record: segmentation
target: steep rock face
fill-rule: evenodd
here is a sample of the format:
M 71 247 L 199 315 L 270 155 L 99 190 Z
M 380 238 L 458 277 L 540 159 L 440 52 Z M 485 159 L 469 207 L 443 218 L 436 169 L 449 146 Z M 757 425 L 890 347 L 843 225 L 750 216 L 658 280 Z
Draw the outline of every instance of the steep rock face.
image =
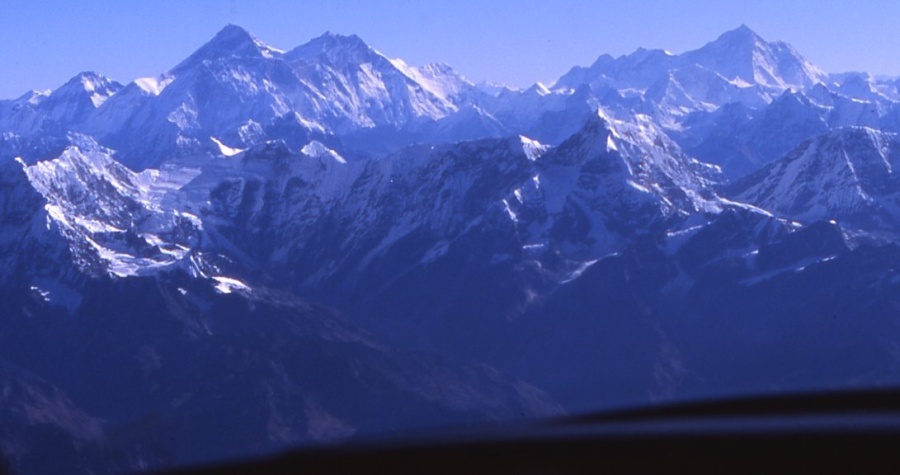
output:
M 498 197 L 510 193 L 516 184 L 528 178 L 529 159 L 520 140 L 478 140 L 457 145 L 413 147 L 378 161 L 342 163 L 329 155 L 294 154 L 277 143 L 253 149 L 220 163 L 229 171 L 210 166 L 185 191 L 209 196 L 210 208 L 199 212 L 221 238 L 258 263 L 264 263 L 277 272 L 287 272 L 300 282 L 316 283 L 338 274 L 351 275 L 360 271 L 370 261 L 405 238 L 420 232 L 436 240 L 452 240 L 492 207 Z M 423 258 L 428 247 L 409 251 Z
M 688 159 L 671 140 L 645 117 L 632 122 L 617 121 L 596 115 L 571 139 L 555 149 L 523 137 L 475 141 L 443 146 L 413 146 L 379 160 L 350 163 L 320 143 L 307 144 L 298 155 L 277 141 L 203 164 L 200 174 L 178 192 L 185 211 L 202 218 L 206 238 L 204 250 L 228 255 L 234 278 L 297 290 L 332 302 L 378 330 L 398 334 L 426 348 L 436 345 L 458 356 L 487 347 L 481 343 L 500 335 L 508 319 L 515 319 L 535 298 L 576 277 L 596 259 L 624 249 L 632 239 L 660 239 L 694 215 L 714 214 L 731 205 L 718 199 L 710 186 L 716 177 L 716 168 Z
M 354 128 L 383 125 L 402 126 L 416 119 L 438 119 L 455 110 L 455 104 L 424 87 L 395 66 L 390 60 L 373 50 L 358 37 L 354 35 L 348 37 L 326 34 L 287 53 L 283 58 L 293 69 L 301 82 L 314 89 L 317 106 L 336 109 L 334 118 L 326 118 L 324 125 L 334 127 L 336 131 L 342 132 Z
M 190 251 L 198 244 L 201 226 L 198 218 L 162 204 L 168 186 L 177 186 L 165 181 L 170 177 L 155 170 L 136 174 L 113 159 L 109 150 L 82 136 L 57 159 L 39 162 L 24 169 L 31 187 L 41 195 L 48 225 L 55 227 L 66 240 L 72 256 L 72 261 L 89 274 L 97 275 L 106 273 L 123 277 L 188 261 Z
M 611 120 L 598 115 L 589 120 L 583 129 L 537 161 L 534 179 L 506 201 L 511 214 L 528 236 L 529 244 L 536 247 L 561 246 L 563 253 L 582 260 L 596 258 L 617 250 L 623 242 L 636 235 L 657 233 L 673 222 L 698 212 L 718 212 L 721 208 L 704 174 L 715 170 L 683 156 L 677 145 L 647 119 L 639 117 L 633 123 Z
M 154 166 L 184 150 L 195 153 L 209 150 L 211 136 L 236 146 L 255 140 L 276 117 L 294 114 L 291 97 L 309 97 L 308 90 L 298 81 L 290 67 L 280 59 L 282 52 L 266 45 L 239 27 L 228 26 L 193 54 L 160 78 L 141 80 L 126 88 L 130 95 L 114 102 L 108 108 L 129 111 L 110 113 L 110 119 L 101 115 L 91 131 L 122 153 L 125 164 L 138 169 Z M 315 125 L 300 123 L 305 132 Z
M 488 95 L 458 73 L 445 63 L 434 63 L 419 67 L 410 66 L 400 59 L 392 59 L 392 64 L 398 69 L 432 94 L 458 107 L 475 104 L 479 99 Z
M 374 262 L 402 247 L 407 265 L 433 261 L 464 234 L 483 226 L 502 228 L 517 235 L 530 253 L 561 252 L 567 259 L 586 260 L 615 251 L 624 241 L 637 234 L 656 232 L 695 213 L 717 213 L 723 206 L 710 188 L 716 169 L 686 158 L 669 138 L 645 118 L 629 123 L 595 116 L 581 131 L 555 150 L 524 138 L 473 141 L 448 146 L 414 146 L 378 161 L 346 163 L 329 151 L 294 154 L 277 142 L 207 164 L 200 175 L 183 190 L 191 204 L 209 200 L 209 206 L 193 209 L 226 248 L 238 249 L 248 268 L 266 268 L 290 276 L 291 281 L 306 286 L 337 279 L 349 283 Z
M 737 198 L 791 218 L 807 222 L 825 219 L 835 219 L 847 226 L 883 232 L 896 233 L 899 223 L 897 185 L 893 173 L 900 147 L 895 135 L 866 128 L 840 128 L 808 141 L 782 159 L 769 165 L 737 183 L 729 191 Z
M 484 366 L 452 363 L 430 354 L 401 352 L 384 344 L 325 309 L 258 285 L 264 278 L 248 284 L 221 274 L 222 268 L 205 264 L 198 248 L 228 250 L 234 268 L 242 253 L 205 234 L 206 225 L 216 230 L 214 218 L 204 222 L 179 208 L 198 190 L 182 185 L 194 175 L 183 169 L 131 171 L 114 161 L 109 151 L 84 137 L 72 137 L 73 144 L 59 158 L 30 166 L 18 161 L 9 162 L 0 195 L 5 263 L 0 301 L 6 312 L 0 322 L 0 357 L 47 378 L 76 402 L 56 396 L 49 402 L 81 418 L 88 410 L 99 427 L 86 442 L 79 434 L 48 429 L 54 440 L 36 439 L 26 447 L 3 447 L 17 469 L 37 467 L 27 450 L 61 451 L 59 461 L 77 460 L 72 473 L 142 469 L 264 453 L 292 445 L 410 429 L 559 414 L 562 409 L 539 389 Z M 235 156 L 236 164 L 222 156 L 220 172 L 237 165 L 244 179 L 255 176 L 268 180 L 318 178 L 332 165 L 339 171 L 351 165 L 320 143 L 310 143 L 299 157 L 276 145 Z M 363 166 L 358 173 L 379 186 L 413 188 L 418 179 L 438 172 L 422 161 L 412 164 L 401 162 L 373 170 Z M 317 180 L 311 200 L 345 195 L 344 182 L 333 182 L 330 191 Z M 436 229 L 454 228 L 453 210 L 464 205 L 453 201 L 431 224 Z M 267 233 L 266 218 L 240 213 L 228 217 Z M 406 203 L 394 196 L 386 212 L 422 208 L 422 200 Z M 217 181 L 218 206 L 238 205 Z M 34 431 L 16 419 L 7 426 L 20 437 Z M 441 152 L 470 164 L 471 150 Z M 375 217 L 362 225 L 391 234 Z M 484 166 L 504 168 L 504 152 L 487 156 L 500 159 Z M 486 172 L 481 187 L 489 187 L 496 177 Z M 33 403 L 14 395 L 13 408 Z M 284 159 L 295 159 L 293 172 L 286 174 Z M 153 414 L 152 407 L 167 407 L 163 413 Z M 427 191 L 421 199 L 438 199 Z M 236 176 L 218 175 L 228 183 Z

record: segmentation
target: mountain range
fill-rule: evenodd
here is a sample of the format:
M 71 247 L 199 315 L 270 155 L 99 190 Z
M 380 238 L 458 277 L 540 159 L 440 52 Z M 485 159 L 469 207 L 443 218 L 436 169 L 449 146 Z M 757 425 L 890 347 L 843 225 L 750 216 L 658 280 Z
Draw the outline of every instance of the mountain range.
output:
M 102 473 L 157 469 L 266 453 L 294 446 L 650 404 L 687 398 L 898 383 L 900 194 L 892 169 L 900 164 L 900 82 L 858 73 L 826 74 L 784 42 L 768 42 L 744 25 L 682 55 L 644 49 L 616 58 L 604 54 L 588 67 L 575 66 L 555 83 L 522 89 L 474 84 L 445 64 L 415 66 L 384 56 L 359 38 L 328 33 L 286 52 L 231 24 L 167 73 L 122 84 L 93 72 L 80 73 L 54 91 L 33 91 L 0 105 L 0 449 L 13 468 L 24 473 Z

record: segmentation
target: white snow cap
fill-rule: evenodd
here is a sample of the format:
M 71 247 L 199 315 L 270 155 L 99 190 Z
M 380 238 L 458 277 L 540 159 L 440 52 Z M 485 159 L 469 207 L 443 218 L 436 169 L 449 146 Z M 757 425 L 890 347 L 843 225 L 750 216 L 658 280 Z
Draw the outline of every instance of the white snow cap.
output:
M 339 154 L 318 141 L 312 141 L 300 149 L 302 153 L 307 156 L 319 158 L 324 157 L 329 157 L 339 163 L 347 163 L 345 159 Z

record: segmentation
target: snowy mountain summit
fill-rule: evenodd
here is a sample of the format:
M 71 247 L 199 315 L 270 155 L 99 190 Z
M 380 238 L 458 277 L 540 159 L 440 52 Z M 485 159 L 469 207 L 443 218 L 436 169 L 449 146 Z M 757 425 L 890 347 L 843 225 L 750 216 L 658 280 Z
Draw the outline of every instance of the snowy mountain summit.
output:
M 29 94 L 0 104 L 3 156 L 19 158 L 30 185 L 42 198 L 47 215 L 81 269 L 92 275 L 133 276 L 183 269 L 206 278 L 227 268 L 248 278 L 289 271 L 299 287 L 318 288 L 345 271 L 358 277 L 407 238 L 455 242 L 466 219 L 469 232 L 497 209 L 530 257 L 553 255 L 582 264 L 618 251 L 638 235 L 671 232 L 738 207 L 803 221 L 838 217 L 885 232 L 896 227 L 888 200 L 875 198 L 890 175 L 891 126 L 900 115 L 889 85 L 855 74 L 827 76 L 784 42 L 768 42 L 744 25 L 694 50 L 680 54 L 642 49 L 615 59 L 605 54 L 589 67 L 575 67 L 552 86 L 494 92 L 474 85 L 444 63 L 418 67 L 384 56 L 355 35 L 324 34 L 291 50 L 276 49 L 236 25 L 228 25 L 182 62 L 157 77 L 140 78 L 125 86 L 95 73 L 81 73 L 55 91 Z M 494 146 L 516 157 L 493 172 L 480 166 L 463 173 L 460 153 L 489 157 Z M 329 228 L 340 244 L 326 253 L 304 242 Z M 882 156 L 888 175 L 866 172 L 872 167 L 856 160 Z M 399 191 L 420 199 L 412 209 L 395 200 Z M 752 167 L 762 169 L 735 185 L 721 186 Z M 441 244 L 426 253 L 428 262 L 445 253 Z M 437 222 L 416 205 L 441 210 Z M 845 192 L 820 195 L 812 191 L 820 187 Z M 716 163 L 710 165 L 690 156 L 695 153 Z M 795 146 L 799 149 L 767 166 Z
M 826 74 L 804 58 L 788 44 L 782 41 L 768 42 L 744 24 L 738 28 L 723 34 L 717 39 L 698 49 L 682 55 L 684 64 L 693 63 L 720 74 L 729 80 L 749 85 L 756 84 L 779 92 L 789 88 L 806 89 L 826 81 Z
M 896 386 L 900 239 L 900 82 L 859 72 L 825 74 L 784 41 L 768 41 L 744 25 L 683 54 L 647 49 L 573 68 L 553 84 L 516 89 L 488 82 L 475 85 L 447 64 L 414 65 L 384 55 L 357 36 L 326 33 L 294 48 L 280 49 L 230 24 L 170 70 L 122 84 L 93 72 L 80 73 L 59 87 L 0 102 L 0 450 L 21 473 L 118 473 L 263 455 L 301 444 L 446 427 L 618 408 L 700 396 L 852 385 Z
M 893 171 L 900 163 L 900 141 L 895 134 L 862 127 L 848 127 L 835 130 L 807 141 L 784 158 L 767 166 L 734 185 L 737 197 L 791 218 L 806 221 L 835 219 L 850 226 L 865 229 L 896 232 L 900 227 L 898 184 Z

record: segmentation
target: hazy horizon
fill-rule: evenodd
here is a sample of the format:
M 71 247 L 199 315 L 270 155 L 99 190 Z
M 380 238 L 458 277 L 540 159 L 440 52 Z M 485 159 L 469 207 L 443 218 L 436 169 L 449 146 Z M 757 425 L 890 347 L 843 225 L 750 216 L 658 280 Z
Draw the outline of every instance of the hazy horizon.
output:
M 226 24 L 237 24 L 272 46 L 290 49 L 326 32 L 359 35 L 371 46 L 391 58 L 401 58 L 413 66 L 442 61 L 474 82 L 488 81 L 522 88 L 537 82 L 552 83 L 575 65 L 590 65 L 600 54 L 622 55 L 641 47 L 665 49 L 677 53 L 697 48 L 744 23 L 767 40 L 784 40 L 826 72 L 865 71 L 875 75 L 900 76 L 900 58 L 891 53 L 900 49 L 900 36 L 890 23 L 900 15 L 900 3 L 864 2 L 849 4 L 837 1 L 798 1 L 787 4 L 768 0 L 719 2 L 705 0 L 616 2 L 570 0 L 549 5 L 543 2 L 506 0 L 483 4 L 469 0 L 450 2 L 418 2 L 403 0 L 376 3 L 355 0 L 267 1 L 260 2 L 199 0 L 185 3 L 163 0 L 149 4 L 96 1 L 83 5 L 57 0 L 33 3 L 21 0 L 0 0 L 0 7 L 10 20 L 0 35 L 0 61 L 9 73 L 0 78 L 0 99 L 15 98 L 32 89 L 54 89 L 81 71 L 96 71 L 123 83 L 165 72 L 207 41 Z

